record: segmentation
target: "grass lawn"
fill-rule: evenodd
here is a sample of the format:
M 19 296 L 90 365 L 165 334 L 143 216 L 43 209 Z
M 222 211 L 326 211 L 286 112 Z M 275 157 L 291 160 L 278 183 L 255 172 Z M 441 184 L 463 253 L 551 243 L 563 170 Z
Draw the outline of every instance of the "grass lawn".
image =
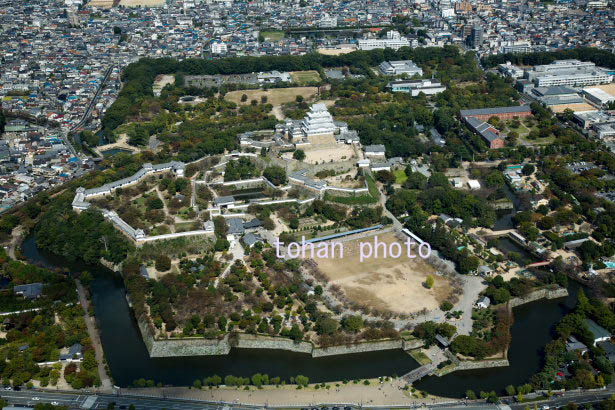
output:
M 406 174 L 405 175 L 405 170 L 401 169 L 400 170 L 396 170 L 392 173 L 395 177 L 395 182 L 398 184 L 403 184 L 407 179 L 408 178 Z
M 145 212 L 147 209 L 146 204 L 146 200 L 144 197 L 140 197 L 133 201 L 135 205 L 141 212 Z
M 321 81 L 320 75 L 317 71 L 313 70 L 309 70 L 307 71 L 299 71 L 291 72 L 291 77 L 294 82 L 300 84 L 304 84 L 312 82 L 317 82 Z
M 432 362 L 427 355 L 424 354 L 421 350 L 417 349 L 415 350 L 411 350 L 409 354 L 415 360 L 422 366 L 428 364 Z
M 192 222 L 183 222 L 181 223 L 176 223 L 175 226 L 176 232 L 184 232 L 193 230 L 197 229 L 198 223 Z
M 277 41 L 281 40 L 284 36 L 284 32 L 280 31 L 262 31 L 261 33 L 265 39 L 265 40 L 272 41 Z
M 317 87 L 291 87 L 289 88 L 279 88 L 266 90 L 245 90 L 233 91 L 226 94 L 224 98 L 237 104 L 250 104 L 253 99 L 256 99 L 260 103 L 262 95 L 267 97 L 267 102 L 275 106 L 295 101 L 297 95 L 301 95 L 304 99 L 308 99 L 317 94 Z M 241 98 L 244 93 L 248 97 L 245 102 L 241 102 Z
M 150 236 L 154 236 L 159 235 L 171 233 L 171 232 L 170 228 L 166 225 L 162 224 L 164 225 L 160 225 L 152 229 L 149 233 Z

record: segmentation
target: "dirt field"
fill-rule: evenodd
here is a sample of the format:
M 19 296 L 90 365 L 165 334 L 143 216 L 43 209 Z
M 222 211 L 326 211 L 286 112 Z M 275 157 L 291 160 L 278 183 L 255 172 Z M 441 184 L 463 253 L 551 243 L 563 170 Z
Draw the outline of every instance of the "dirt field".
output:
M 89 7 L 106 8 L 111 8 L 113 5 L 113 0 L 93 0 L 88 3 Z
M 559 113 L 563 112 L 567 109 L 569 108 L 575 112 L 584 111 L 592 111 L 597 109 L 591 105 L 587 103 L 579 103 L 577 104 L 569 104 L 557 105 L 550 108 L 556 113 Z
M 358 49 L 354 46 L 349 46 L 351 47 L 335 48 L 321 48 L 317 49 L 317 52 L 324 55 L 335 55 L 333 56 L 341 55 L 353 52 L 357 50 Z
M 291 77 L 293 81 L 299 84 L 303 84 L 311 82 L 316 82 L 321 80 L 320 76 L 318 72 L 314 70 L 309 70 L 307 71 L 300 71 L 290 72 Z
M 332 162 L 351 160 L 354 156 L 354 152 L 350 146 L 346 145 L 339 144 L 337 147 L 312 149 L 306 148 L 305 151 L 306 157 L 304 161 L 311 164 L 316 164 L 324 162 Z
M 227 93 L 224 97 L 228 100 L 240 104 L 250 104 L 251 100 L 255 99 L 260 102 L 261 96 L 267 96 L 268 101 L 267 102 L 275 106 L 286 103 L 295 101 L 296 95 L 301 95 L 304 99 L 308 99 L 317 94 L 317 87 L 292 87 L 290 88 L 281 88 L 265 90 L 240 90 Z M 245 102 L 241 102 L 241 97 L 244 93 L 249 97 Z
M 611 95 L 615 95 L 615 83 L 609 83 L 611 84 L 596 85 L 590 87 L 597 88 L 598 88 L 607 93 Z
M 435 274 L 435 269 L 418 256 L 414 259 L 409 259 L 406 254 L 406 246 L 391 233 L 386 233 L 377 237 L 378 241 L 386 243 L 388 248 L 392 242 L 398 242 L 402 247 L 402 255 L 397 259 L 391 257 L 383 258 L 381 250 L 377 258 L 364 258 L 363 262 L 360 261 L 360 243 L 366 242 L 374 244 L 374 236 L 343 242 L 344 247 L 343 262 L 339 257 L 327 259 L 316 258 L 319 268 L 329 279 L 332 283 L 340 286 L 349 299 L 361 304 L 367 304 L 374 308 L 381 309 L 387 309 L 395 312 L 406 313 L 416 312 L 425 308 L 429 310 L 435 309 L 452 293 L 452 287 L 449 281 Z M 431 289 L 427 289 L 423 285 L 428 274 L 432 274 L 436 285 Z M 412 253 L 417 255 L 416 246 Z M 363 253 L 367 253 L 366 246 Z
M 135 7 L 139 6 L 146 7 L 159 7 L 164 5 L 165 4 L 165 0 L 120 0 L 120 4 L 121 6 L 130 7 Z

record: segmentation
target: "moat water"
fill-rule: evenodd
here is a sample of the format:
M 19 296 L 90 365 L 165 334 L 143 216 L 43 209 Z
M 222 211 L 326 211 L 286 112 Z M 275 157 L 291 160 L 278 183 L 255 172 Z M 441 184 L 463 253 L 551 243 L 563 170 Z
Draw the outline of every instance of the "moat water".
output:
M 120 276 L 101 266 L 88 266 L 78 263 L 73 263 L 38 250 L 33 236 L 23 243 L 22 252 L 29 261 L 50 268 L 67 268 L 74 271 L 87 270 L 95 274 L 95 280 L 91 284 L 95 312 L 107 361 L 116 385 L 126 387 L 139 378 L 149 379 L 171 385 L 191 385 L 194 380 L 216 374 L 221 376 L 230 375 L 248 377 L 255 373 L 266 373 L 272 377 L 277 376 L 287 380 L 299 374 L 309 377 L 311 382 L 326 382 L 405 374 L 419 365 L 402 350 L 393 350 L 318 358 L 305 354 L 283 351 L 248 349 L 232 349 L 228 356 L 217 356 L 166 358 L 150 358 L 135 319 L 125 299 L 125 289 Z M 431 376 L 416 383 L 415 387 L 433 394 L 452 397 L 463 397 L 467 389 L 501 392 L 509 384 L 517 385 L 525 383 L 542 365 L 544 346 L 552 339 L 554 326 L 574 305 L 579 284 L 571 284 L 568 297 L 549 301 L 543 300 L 518 307 L 513 310 L 515 319 L 512 329 L 512 342 L 508 355 L 511 366 L 507 367 L 456 372 L 443 377 Z

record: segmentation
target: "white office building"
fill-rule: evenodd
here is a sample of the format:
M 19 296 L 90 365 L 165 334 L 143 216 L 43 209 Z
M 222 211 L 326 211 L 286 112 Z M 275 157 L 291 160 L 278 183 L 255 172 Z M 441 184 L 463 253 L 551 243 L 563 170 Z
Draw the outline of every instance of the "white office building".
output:
M 333 28 L 337 27 L 338 21 L 337 23 L 337 18 L 336 16 L 332 16 L 327 13 L 324 13 L 318 22 L 318 26 L 322 28 Z
M 358 40 L 358 48 L 361 50 L 385 49 L 388 48 L 396 50 L 402 47 L 410 47 L 411 45 L 410 41 L 406 37 L 402 36 L 399 32 L 393 30 L 388 32 L 386 38 L 367 38 Z
M 606 70 L 595 66 L 594 62 L 582 62 L 578 60 L 571 59 L 569 60 L 557 60 L 551 64 L 536 66 L 526 72 L 527 79 L 533 82 L 535 86 L 539 87 L 560 86 L 577 86 L 594 85 L 613 82 L 613 75 L 609 74 Z
M 228 49 L 226 44 L 220 41 L 215 41 L 211 43 L 211 50 L 212 54 L 222 54 L 226 53 Z
M 502 64 L 498 65 L 498 72 L 499 72 L 504 76 L 510 77 L 514 79 L 518 79 L 523 77 L 524 75 L 524 70 L 516 66 L 511 64 L 509 61 L 504 64 Z

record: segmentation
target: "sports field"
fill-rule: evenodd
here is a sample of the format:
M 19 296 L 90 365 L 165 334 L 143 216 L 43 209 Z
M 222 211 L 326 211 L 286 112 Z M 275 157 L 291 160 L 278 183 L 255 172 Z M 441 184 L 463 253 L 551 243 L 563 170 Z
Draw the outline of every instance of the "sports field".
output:
M 386 233 L 378 236 L 378 241 L 386 243 L 388 248 L 392 242 L 398 242 L 402 247 L 402 256 L 396 259 L 388 255 L 384 258 L 381 252 L 378 258 L 373 257 L 360 260 L 360 243 L 364 242 L 374 244 L 374 236 L 343 242 L 343 258 L 315 258 L 319 269 L 325 274 L 332 284 L 338 284 L 346 296 L 353 302 L 381 310 L 387 310 L 400 313 L 408 313 L 417 312 L 425 308 L 429 310 L 437 309 L 441 303 L 449 297 L 453 289 L 449 280 L 441 276 L 436 275 L 434 268 L 418 256 L 414 259 L 409 259 L 406 254 L 406 249 L 402 241 L 398 239 L 391 233 Z M 432 289 L 428 289 L 423 285 L 429 273 L 436 280 Z M 417 254 L 416 246 L 412 254 Z M 364 245 L 364 256 L 366 253 L 366 245 Z
M 297 95 L 301 95 L 304 99 L 308 99 L 317 94 L 317 87 L 292 87 L 290 88 L 279 88 L 264 90 L 241 90 L 229 92 L 224 96 L 228 100 L 240 104 L 250 104 L 252 100 L 256 99 L 260 103 L 262 95 L 267 97 L 267 102 L 275 106 L 286 103 L 295 101 Z M 241 102 L 241 98 L 244 93 L 248 97 L 245 102 Z
M 321 80 L 320 76 L 318 72 L 314 70 L 309 70 L 307 71 L 300 71 L 290 72 L 291 77 L 294 82 L 298 84 L 305 84 L 313 82 L 318 82 Z
M 281 40 L 284 36 L 284 32 L 282 31 L 262 31 L 260 34 L 268 41 L 277 41 Z

